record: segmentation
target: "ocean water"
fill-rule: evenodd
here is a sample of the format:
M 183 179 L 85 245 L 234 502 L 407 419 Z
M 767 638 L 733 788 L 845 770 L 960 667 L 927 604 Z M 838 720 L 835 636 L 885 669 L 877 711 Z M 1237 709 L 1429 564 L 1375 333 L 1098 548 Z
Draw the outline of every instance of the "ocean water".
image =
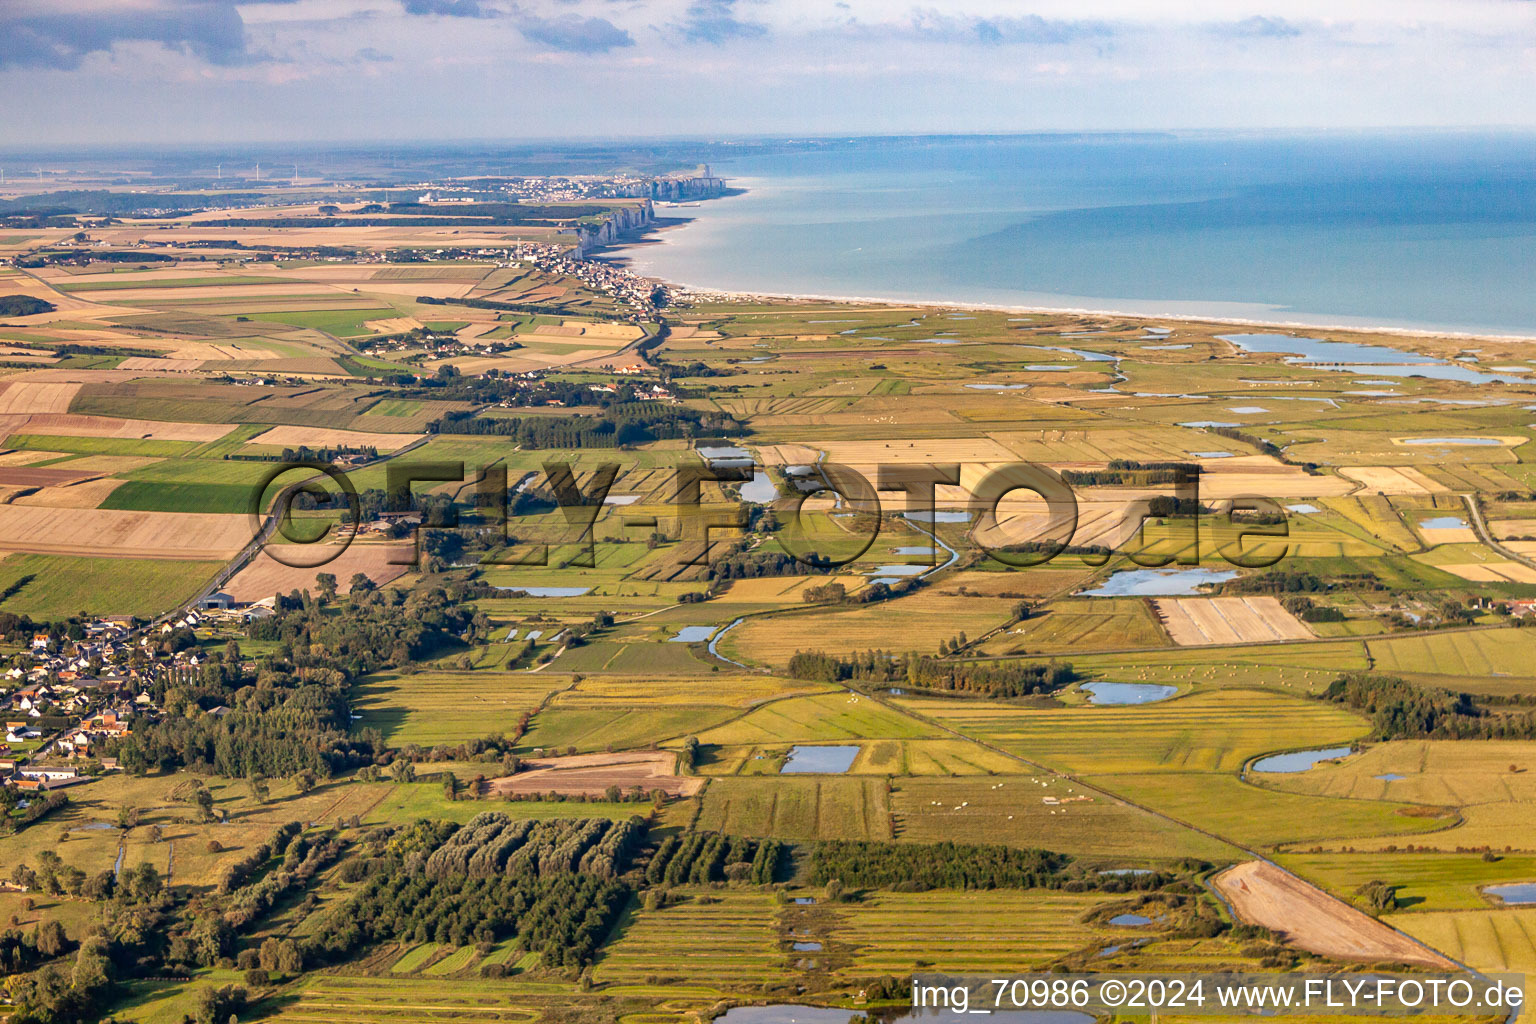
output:
M 748 189 L 743 195 L 657 212 L 690 220 L 649 243 L 618 250 L 637 270 L 675 281 L 717 289 L 1236 318 L 1281 323 L 1419 328 L 1536 336 L 1536 135 L 1344 133 L 1264 137 L 1215 134 L 875 140 L 714 163 L 715 172 Z

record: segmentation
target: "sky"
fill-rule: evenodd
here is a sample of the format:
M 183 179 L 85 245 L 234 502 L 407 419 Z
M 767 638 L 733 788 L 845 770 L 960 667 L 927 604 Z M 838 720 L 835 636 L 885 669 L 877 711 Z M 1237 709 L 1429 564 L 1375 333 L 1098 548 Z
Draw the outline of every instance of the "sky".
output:
M 1236 129 L 1485 126 L 1536 128 L 1536 0 L 955 0 L 910 4 L 897 0 L 63 0 L 0 0 L 0 147 L 71 144 L 492 139 L 1163 129 Z

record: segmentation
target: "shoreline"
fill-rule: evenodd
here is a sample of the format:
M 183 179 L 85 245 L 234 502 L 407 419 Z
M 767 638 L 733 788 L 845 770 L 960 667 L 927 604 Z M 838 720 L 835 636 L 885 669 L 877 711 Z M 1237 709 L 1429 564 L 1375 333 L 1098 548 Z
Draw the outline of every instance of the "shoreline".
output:
M 1504 343 L 1536 343 L 1536 334 L 1503 334 L 1383 325 L 1351 325 L 1325 322 L 1323 313 L 1315 320 L 1267 319 L 1251 317 L 1226 317 L 1195 313 L 1141 313 L 1123 309 L 1061 306 L 1037 306 L 928 298 L 899 298 L 765 290 L 733 290 L 702 286 L 634 270 L 633 254 L 621 255 L 615 251 L 669 244 L 662 235 L 688 226 L 696 217 L 658 217 L 625 240 L 596 249 L 589 257 L 618 265 L 647 279 L 683 290 L 697 297 L 734 301 L 812 301 L 854 305 L 907 306 L 924 309 L 1131 318 L 1179 324 L 1322 331 L 1394 337 Z M 747 194 L 751 189 L 742 188 L 736 195 Z

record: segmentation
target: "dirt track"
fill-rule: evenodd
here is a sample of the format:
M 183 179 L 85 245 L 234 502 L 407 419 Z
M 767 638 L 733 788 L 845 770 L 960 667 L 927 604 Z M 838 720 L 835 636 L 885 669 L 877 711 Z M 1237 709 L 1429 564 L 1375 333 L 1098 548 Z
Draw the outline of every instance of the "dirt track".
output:
M 1374 962 L 1405 962 L 1439 969 L 1456 970 L 1455 964 L 1420 943 L 1318 889 L 1273 864 L 1263 861 L 1249 861 L 1235 866 L 1214 877 L 1213 884 L 1227 898 L 1242 921 L 1270 928 L 1301 949 L 1342 960 Z

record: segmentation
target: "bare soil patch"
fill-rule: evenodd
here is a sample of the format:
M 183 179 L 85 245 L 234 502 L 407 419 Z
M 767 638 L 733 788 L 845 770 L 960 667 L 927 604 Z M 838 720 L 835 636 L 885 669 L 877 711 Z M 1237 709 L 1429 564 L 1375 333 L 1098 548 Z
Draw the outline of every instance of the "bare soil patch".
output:
M 672 796 L 691 796 L 703 788 L 704 779 L 675 775 L 675 754 L 661 751 L 645 751 L 629 753 L 595 754 L 524 760 L 525 770 L 512 776 L 490 780 L 486 785 L 487 795 L 493 797 L 513 794 L 550 793 L 600 795 L 613 785 L 627 792 L 637 786 L 648 792 L 663 791 Z
M 1235 866 L 1214 877 L 1213 884 L 1228 899 L 1241 920 L 1272 929 L 1303 950 L 1344 960 L 1375 962 L 1405 962 L 1438 969 L 1455 970 L 1454 963 L 1420 943 L 1309 884 L 1271 863 L 1251 860 Z

